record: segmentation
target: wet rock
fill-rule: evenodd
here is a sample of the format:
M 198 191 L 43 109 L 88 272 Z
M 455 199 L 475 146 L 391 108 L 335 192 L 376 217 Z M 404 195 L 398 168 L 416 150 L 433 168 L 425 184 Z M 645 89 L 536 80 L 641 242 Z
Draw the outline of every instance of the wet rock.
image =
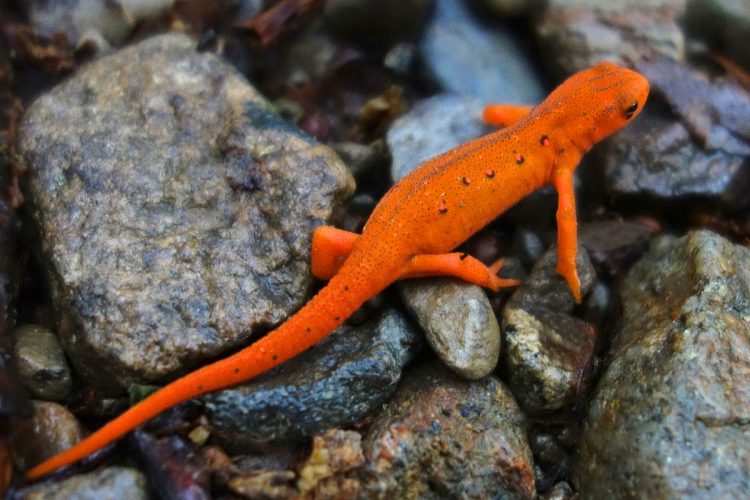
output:
M 575 482 L 584 498 L 740 498 L 750 489 L 750 395 L 746 388 L 750 376 L 750 251 L 741 245 L 735 245 L 713 233 L 699 230 L 681 238 L 661 237 L 654 241 L 649 252 L 632 268 L 623 285 L 624 310 L 621 326 L 612 343 L 610 364 L 599 382 L 589 411 L 580 445 Z
M 534 413 L 552 412 L 571 405 L 579 391 L 592 356 L 595 343 L 595 335 L 591 326 L 571 314 L 576 303 L 566 282 L 556 273 L 557 249 L 553 247 L 536 264 L 528 277 L 514 293 L 502 313 L 502 328 L 505 348 L 503 358 L 503 370 L 507 373 L 509 386 L 524 409 Z M 585 249 L 579 246 L 577 261 L 582 296 L 586 295 L 593 285 L 595 274 Z
M 321 436 L 316 436 L 313 440 L 313 449 L 308 459 L 302 466 L 298 483 L 299 490 L 303 494 L 312 494 L 313 498 L 356 498 L 359 492 L 359 482 L 352 478 L 342 477 L 346 472 L 359 467 L 364 463 L 364 457 L 361 445 L 361 436 L 358 432 L 334 429 Z
M 78 474 L 64 480 L 56 482 L 42 482 L 24 489 L 14 494 L 12 498 L 16 500 L 41 500 L 54 498 L 72 500 L 85 500 L 126 498 L 136 500 L 141 499 L 146 500 L 150 498 L 148 487 L 145 477 L 139 470 L 128 467 L 111 466 L 102 468 L 86 474 Z
M 10 428 L 10 435 L 9 440 L 13 453 L 14 461 L 19 470 L 24 470 L 71 447 L 83 438 L 84 434 L 83 430 L 77 419 L 63 406 L 53 402 L 32 401 L 32 415 L 27 418 L 15 418 Z
M 74 45 L 90 39 L 96 43 L 102 37 L 112 44 L 121 44 L 137 24 L 145 19 L 157 16 L 170 9 L 175 0 L 119 0 L 115 2 L 104 0 L 56 0 L 52 2 L 45 0 L 32 0 L 29 7 L 29 15 L 32 23 L 43 36 L 51 36 L 59 31 L 65 33 Z
M 407 307 L 420 324 L 429 344 L 440 359 L 453 371 L 464 378 L 479 379 L 491 373 L 496 366 L 500 352 L 500 329 L 492 307 L 485 293 L 480 287 L 449 278 L 436 278 L 405 281 L 399 284 L 399 290 Z
M 25 386 L 34 398 L 51 401 L 59 401 L 65 398 L 70 390 L 72 382 L 70 370 L 57 337 L 52 331 L 40 325 L 28 324 L 15 330 L 15 344 L 14 353 L 20 376 Z
M 567 500 L 571 499 L 578 498 L 568 483 L 563 481 L 558 483 L 553 486 L 550 490 L 540 497 L 543 500 Z
M 692 134 L 705 150 L 720 150 L 731 155 L 750 156 L 750 95 L 738 85 L 728 80 L 711 82 L 704 74 L 683 64 L 663 58 L 638 62 L 635 68 L 649 80 L 653 92 L 669 104 L 672 112 L 681 118 L 682 123 L 688 127 Z
M 472 382 L 462 381 L 437 363 L 429 363 L 409 373 L 394 397 L 375 418 L 363 439 L 366 464 L 356 470 L 363 498 L 533 498 L 535 494 L 531 455 L 523 429 L 523 417 L 508 390 L 494 376 Z
M 486 134 L 493 130 L 482 122 L 483 105 L 481 101 L 472 97 L 465 97 L 449 94 L 442 94 L 423 101 L 395 121 L 387 133 L 387 143 L 392 156 L 391 173 L 392 180 L 398 180 L 427 160 L 463 143 Z
M 195 52 L 192 40 L 180 35 L 165 35 L 150 39 L 90 64 L 34 103 L 25 119 L 20 143 L 29 169 L 29 186 L 33 216 L 41 235 L 42 259 L 50 280 L 59 319 L 56 329 L 77 369 L 88 382 L 107 392 L 135 382 L 160 382 L 247 341 L 251 335 L 283 320 L 305 301 L 312 281 L 308 268 L 311 229 L 330 220 L 354 187 L 351 178 L 335 154 L 269 112 L 267 104 L 233 69 L 213 55 Z
M 635 221 L 621 220 L 608 220 L 581 224 L 578 229 L 579 242 L 585 247 L 592 262 L 600 268 L 606 268 L 613 274 L 630 265 L 646 251 L 650 239 L 655 232 L 655 228 Z
M 243 498 L 254 499 L 283 500 L 295 498 L 296 491 L 294 487 L 295 472 L 287 470 L 278 471 L 274 470 L 251 473 L 241 474 L 229 480 L 227 485 L 230 490 Z
M 679 21 L 686 9 L 686 0 L 629 0 L 617 2 L 600 2 L 596 0 L 551 0 L 536 25 L 536 32 L 542 46 L 541 53 L 547 57 L 547 63 L 558 70 L 560 76 L 572 74 L 602 60 L 609 60 L 620 63 L 639 60 L 649 55 L 658 54 L 677 60 L 683 60 L 685 41 Z
M 325 4 L 325 19 L 333 31 L 346 38 L 368 45 L 378 47 L 387 47 L 401 41 L 415 38 L 424 24 L 433 5 L 433 0 L 386 0 L 379 2 L 373 2 L 366 0 L 328 0 Z
M 640 118 L 619 133 L 615 139 L 606 143 L 603 147 L 605 188 L 612 194 L 619 196 L 640 196 L 670 202 L 676 198 L 694 196 L 729 202 L 735 195 L 733 187 L 744 184 L 747 174 L 744 165 L 745 157 L 720 151 L 706 151 L 694 141 L 688 129 L 681 122 L 647 110 Z
M 511 31 L 500 25 L 491 27 L 479 21 L 468 9 L 465 3 L 452 0 L 436 0 L 434 13 L 419 44 L 420 52 L 428 73 L 444 91 L 476 97 L 485 104 L 492 102 L 531 104 L 541 102 L 545 95 L 539 76 L 531 64 L 527 48 Z
M 558 443 L 552 434 L 545 432 L 534 432 L 530 434 L 529 443 L 534 456 L 536 471 L 536 483 L 537 491 L 541 492 L 550 490 L 560 479 L 569 477 L 572 460 L 572 456 Z
M 383 404 L 394 391 L 404 366 L 414 355 L 421 342 L 421 336 L 396 311 L 389 311 L 378 319 L 356 328 L 345 325 L 307 352 L 248 383 L 208 395 L 203 398 L 211 416 L 212 423 L 235 445 L 240 446 L 244 442 L 263 442 L 283 440 L 300 440 L 320 433 L 332 427 L 351 425 Z

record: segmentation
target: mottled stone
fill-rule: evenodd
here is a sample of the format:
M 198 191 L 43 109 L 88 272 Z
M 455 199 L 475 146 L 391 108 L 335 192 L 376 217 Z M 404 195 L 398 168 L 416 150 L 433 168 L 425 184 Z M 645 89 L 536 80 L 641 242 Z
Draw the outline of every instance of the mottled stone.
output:
M 503 311 L 502 321 L 505 349 L 503 356 L 503 370 L 507 373 L 509 386 L 521 405 L 528 411 L 539 413 L 555 411 L 572 404 L 581 386 L 585 370 L 593 354 L 595 335 L 591 326 L 571 314 L 576 303 L 567 284 L 556 271 L 557 249 L 553 247 L 536 263 L 529 276 L 514 293 Z M 582 296 L 586 295 L 594 283 L 595 273 L 585 249 L 579 246 L 577 261 Z
M 364 457 L 361 445 L 361 435 L 354 431 L 346 431 L 338 429 L 334 429 L 321 436 L 316 436 L 313 440 L 313 448 L 308 458 L 302 465 L 299 475 L 298 488 L 302 494 L 311 494 L 315 498 L 355 498 L 359 492 L 359 483 L 353 479 L 341 477 L 345 473 L 361 466 L 364 462 Z
M 719 150 L 707 151 L 697 144 L 684 124 L 677 120 L 647 110 L 635 122 L 620 132 L 615 139 L 603 146 L 605 189 L 613 195 L 635 197 L 646 197 L 670 203 L 676 198 L 691 196 L 699 196 L 721 201 L 732 196 L 732 187 L 741 184 L 742 179 L 747 178 L 746 158 Z
M 84 431 L 77 419 L 62 405 L 50 402 L 32 401 L 32 413 L 29 418 L 15 418 L 10 427 L 9 443 L 12 449 L 14 461 L 19 470 L 24 470 L 45 460 L 73 446 L 84 437 Z
M 332 152 L 271 113 L 262 98 L 238 73 L 214 55 L 195 52 L 193 41 L 181 35 L 161 35 L 84 66 L 76 75 L 37 100 L 27 113 L 20 141 L 27 164 L 33 217 L 39 228 L 42 253 L 59 319 L 56 329 L 81 376 L 101 389 L 111 391 L 136 382 L 160 382 L 246 342 L 253 334 L 281 321 L 305 302 L 312 280 L 308 270 L 310 235 L 314 227 L 328 223 L 354 185 L 344 166 Z
M 343 326 L 310 350 L 277 368 L 247 383 L 208 395 L 203 398 L 215 427 L 237 446 L 246 441 L 265 442 L 279 440 L 299 440 L 313 436 L 333 427 L 351 425 L 381 406 L 394 391 L 404 366 L 413 356 L 421 344 L 421 336 L 396 311 L 390 311 L 360 327 Z
M 434 13 L 418 46 L 427 71 L 443 91 L 476 97 L 485 104 L 493 102 L 532 104 L 542 101 L 545 94 L 540 78 L 530 61 L 529 48 L 523 44 L 523 40 L 510 30 L 501 25 L 488 25 L 470 12 L 464 2 L 452 0 L 436 0 Z
M 686 9 L 686 0 L 629 0 L 613 2 L 602 2 L 598 0 L 550 0 L 536 24 L 536 31 L 543 49 L 540 53 L 546 58 L 547 64 L 557 70 L 561 77 L 572 74 L 602 60 L 609 60 L 620 63 L 635 61 L 652 54 L 658 54 L 677 60 L 684 59 L 685 41 L 679 21 Z
M 480 381 L 468 382 L 459 379 L 437 363 L 429 363 L 409 373 L 394 397 L 375 418 L 362 440 L 366 463 L 355 471 L 361 487 L 361 498 L 533 498 L 535 494 L 531 452 L 525 438 L 523 417 L 509 392 L 497 378 L 490 376 Z
M 43 482 L 24 489 L 12 497 L 21 500 L 42 500 L 53 499 L 80 500 L 115 500 L 119 499 L 138 500 L 146 500 L 150 498 L 147 482 L 143 473 L 136 469 L 128 467 L 111 466 L 98 469 L 92 472 L 84 474 L 78 474 L 63 480 L 55 482 Z
M 57 337 L 51 330 L 39 325 L 29 324 L 16 329 L 14 333 L 15 341 L 14 353 L 19 374 L 25 386 L 34 398 L 51 401 L 58 401 L 64 399 L 70 390 L 72 382 L 71 374 L 61 346 Z
M 464 378 L 479 379 L 491 373 L 497 364 L 500 352 L 500 328 L 491 305 L 486 294 L 480 287 L 450 278 L 432 278 L 406 281 L 399 283 L 399 290 L 406 306 L 417 320 L 422 328 L 429 344 L 440 359 L 453 371 Z
M 623 285 L 623 318 L 608 355 L 611 360 L 596 389 L 580 444 L 575 481 L 584 498 L 741 498 L 750 490 L 750 394 L 747 383 L 750 378 L 750 249 L 732 243 L 713 233 L 698 230 L 681 238 L 663 237 L 654 240 L 648 253 L 632 268 Z
M 665 58 L 638 62 L 635 67 L 648 79 L 653 93 L 669 104 L 670 108 L 689 129 L 702 147 L 707 150 L 719 150 L 731 155 L 750 156 L 750 94 L 739 85 L 729 80 L 718 79 L 711 81 L 706 74 L 688 66 Z
M 389 129 L 387 135 L 387 143 L 392 156 L 391 173 L 392 180 L 399 180 L 425 161 L 467 141 L 489 133 L 492 129 L 482 123 L 483 103 L 476 98 L 447 94 L 440 94 L 419 103 L 395 121 Z
M 60 32 L 65 33 L 70 41 L 75 44 L 88 40 L 96 40 L 101 37 L 114 44 L 122 43 L 138 22 L 160 15 L 171 7 L 175 0 L 120 0 L 113 2 L 106 0 L 33 0 L 29 2 L 29 14 L 32 23 L 39 33 L 45 36 L 50 36 Z

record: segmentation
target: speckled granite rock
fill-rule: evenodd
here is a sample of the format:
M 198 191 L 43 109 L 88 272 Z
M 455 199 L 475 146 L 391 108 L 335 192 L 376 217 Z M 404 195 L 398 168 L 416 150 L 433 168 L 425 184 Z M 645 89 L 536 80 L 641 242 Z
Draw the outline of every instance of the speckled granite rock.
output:
M 684 59 L 685 41 L 679 21 L 686 9 L 686 0 L 629 0 L 613 2 L 603 2 L 596 0 L 552 0 L 547 2 L 536 24 L 536 31 L 543 49 L 540 53 L 547 57 L 547 64 L 557 70 L 561 77 L 574 73 L 604 59 L 622 63 L 626 60 L 636 61 L 646 56 L 657 54 L 677 60 Z
M 568 406 L 573 402 L 581 383 L 584 369 L 592 356 L 596 338 L 591 326 L 573 315 L 575 301 L 566 282 L 556 271 L 557 257 L 557 248 L 553 247 L 536 263 L 529 276 L 514 293 L 501 314 L 504 339 L 503 370 L 507 373 L 509 386 L 523 408 L 534 413 L 552 412 Z M 578 247 L 577 266 L 581 283 L 581 292 L 584 298 L 594 283 L 595 273 L 587 252 L 583 247 Z
M 422 336 L 397 311 L 388 311 L 379 318 L 357 327 L 345 325 L 311 349 L 270 372 L 244 384 L 208 395 L 203 398 L 211 416 L 212 423 L 237 447 L 248 441 L 257 443 L 305 439 L 333 427 L 352 425 L 382 405 L 395 390 L 403 369 L 422 344 Z
M 160 382 L 248 341 L 251 335 L 282 320 L 305 301 L 311 281 L 308 265 L 311 230 L 328 221 L 354 187 L 351 178 L 334 153 L 272 114 L 260 95 L 232 68 L 213 55 L 194 51 L 194 42 L 182 35 L 158 36 L 87 65 L 73 77 L 37 100 L 27 113 L 22 129 L 21 148 L 29 169 L 29 192 L 33 216 L 41 236 L 42 260 L 51 282 L 54 302 L 60 319 L 56 329 L 79 372 L 86 380 L 104 390 L 116 390 L 133 382 Z
M 490 374 L 497 364 L 500 352 L 500 328 L 491 305 L 484 290 L 480 287 L 451 278 L 432 278 L 405 281 L 398 283 L 398 289 L 405 304 L 417 320 L 422 328 L 429 344 L 441 360 L 455 373 L 467 379 L 478 379 Z
M 15 340 L 14 353 L 18 371 L 24 385 L 35 398 L 50 401 L 59 401 L 66 397 L 71 388 L 72 382 L 71 373 L 58 339 L 52 331 L 40 325 L 27 324 L 15 330 L 14 334 Z
M 750 491 L 750 395 L 747 389 L 750 378 L 750 250 L 709 232 L 699 231 L 681 238 L 663 237 L 654 240 L 649 251 L 631 270 L 623 286 L 624 311 L 622 323 L 612 345 L 610 365 L 600 380 L 590 408 L 581 442 L 575 481 L 583 498 L 742 498 Z
M 428 363 L 409 373 L 394 397 L 375 418 L 364 437 L 362 445 L 366 460 L 363 466 L 355 471 L 360 483 L 360 498 L 423 498 L 427 499 L 450 498 L 533 498 L 535 494 L 532 458 L 526 439 L 522 415 L 510 393 L 498 379 L 491 376 L 480 381 L 468 382 L 459 379 L 437 363 Z
M 78 500 L 114 500 L 118 499 L 139 500 L 146 500 L 150 498 L 146 477 L 136 468 L 113 466 L 103 468 L 84 474 L 78 474 L 61 481 L 40 483 L 18 491 L 12 498 L 20 500 L 40 500 L 55 499 Z

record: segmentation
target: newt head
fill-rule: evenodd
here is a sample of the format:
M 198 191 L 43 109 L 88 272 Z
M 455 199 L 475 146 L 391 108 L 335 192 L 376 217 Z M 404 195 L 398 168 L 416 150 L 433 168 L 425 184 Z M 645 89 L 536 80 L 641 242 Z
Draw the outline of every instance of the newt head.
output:
M 649 93 L 649 84 L 646 78 L 637 72 L 610 62 L 602 62 L 579 74 L 586 81 L 582 82 L 582 96 L 586 101 L 591 130 L 589 138 L 593 144 L 621 129 L 636 117 L 642 110 Z
M 560 85 L 548 98 L 550 106 L 557 111 L 557 126 L 566 131 L 570 139 L 582 153 L 588 152 L 592 145 L 623 128 L 641 112 L 649 93 L 649 84 L 645 77 L 632 70 L 607 61 L 597 64 L 574 75 Z

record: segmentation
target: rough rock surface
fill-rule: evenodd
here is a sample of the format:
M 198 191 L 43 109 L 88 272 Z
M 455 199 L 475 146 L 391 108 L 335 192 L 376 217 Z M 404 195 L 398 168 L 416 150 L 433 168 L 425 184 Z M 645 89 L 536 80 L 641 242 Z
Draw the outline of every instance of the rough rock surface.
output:
M 496 377 L 488 377 L 480 381 L 468 382 L 459 379 L 437 363 L 422 365 L 408 375 L 394 397 L 376 417 L 362 440 L 366 463 L 354 472 L 360 481 L 360 498 L 533 498 L 535 494 L 532 458 L 523 427 L 523 417 L 509 392 Z
M 524 409 L 537 413 L 556 411 L 573 402 L 582 381 L 582 375 L 593 354 L 595 336 L 591 326 L 571 314 L 576 303 L 566 282 L 556 271 L 557 248 L 553 247 L 536 263 L 529 276 L 514 293 L 502 313 L 502 323 L 505 347 L 503 358 L 503 370 L 507 373 L 509 386 Z M 586 250 L 579 246 L 577 261 L 582 296 L 586 295 L 594 284 L 595 273 Z
M 438 356 L 452 371 L 467 379 L 478 379 L 490 374 L 497 364 L 500 353 L 500 328 L 487 295 L 480 287 L 451 278 L 435 278 L 403 281 L 398 286 L 405 304 L 417 320 L 422 328 L 429 344 Z
M 41 325 L 27 324 L 15 330 L 14 334 L 15 340 L 14 353 L 18 371 L 24 385 L 35 398 L 50 401 L 59 401 L 65 398 L 70 390 L 72 383 L 71 373 L 58 339 L 54 333 Z
M 43 482 L 24 489 L 16 493 L 12 498 L 22 500 L 41 500 L 53 498 L 71 500 L 113 500 L 126 498 L 130 500 L 146 500 L 150 498 L 146 477 L 136 468 L 113 466 L 103 468 L 84 474 L 78 474 L 58 482 Z
M 621 327 L 613 341 L 610 364 L 599 383 L 588 416 L 581 442 L 575 481 L 583 498 L 741 498 L 750 490 L 750 391 L 750 250 L 709 232 L 699 231 L 681 238 L 663 237 L 654 240 L 650 250 L 631 270 L 623 286 L 624 309 Z
M 179 34 L 155 37 L 87 65 L 73 77 L 37 100 L 27 113 L 20 142 L 29 170 L 29 189 L 34 219 L 41 235 L 42 260 L 51 282 L 53 297 L 60 320 L 56 328 L 80 374 L 101 389 L 116 390 L 132 382 L 160 382 L 247 341 L 251 335 L 282 320 L 305 301 L 311 281 L 307 266 L 312 228 L 328 222 L 354 184 L 335 154 L 272 114 L 263 100 L 238 73 L 214 55 L 195 52 L 193 41 Z

